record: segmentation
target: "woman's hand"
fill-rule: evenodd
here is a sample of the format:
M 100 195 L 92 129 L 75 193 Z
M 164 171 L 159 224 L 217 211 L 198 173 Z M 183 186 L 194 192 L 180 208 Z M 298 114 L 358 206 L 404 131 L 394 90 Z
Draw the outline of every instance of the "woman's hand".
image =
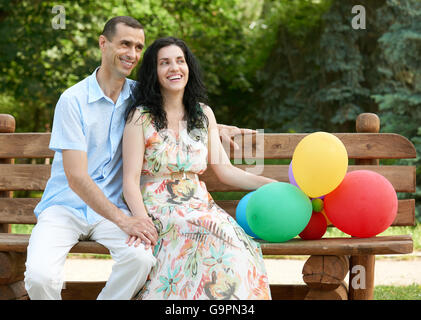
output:
M 134 244 L 135 247 L 139 246 L 141 243 L 144 244 L 146 250 L 150 248 L 151 246 L 155 246 L 158 238 L 158 234 L 152 220 L 149 216 L 131 216 L 129 221 L 130 227 L 133 231 L 129 231 L 129 237 L 126 242 L 130 246 Z

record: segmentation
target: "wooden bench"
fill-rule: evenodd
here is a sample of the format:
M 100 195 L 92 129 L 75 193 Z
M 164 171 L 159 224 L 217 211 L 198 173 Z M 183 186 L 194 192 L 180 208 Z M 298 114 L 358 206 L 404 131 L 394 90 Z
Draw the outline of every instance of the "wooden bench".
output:
M 302 270 L 304 285 L 271 285 L 273 299 L 373 299 L 375 254 L 405 254 L 413 252 L 413 243 L 410 235 L 380 236 L 364 239 L 348 237 L 305 241 L 297 238 L 284 243 L 269 243 L 261 240 L 263 255 L 300 255 L 309 256 Z M 55 154 L 48 148 L 50 133 L 14 133 L 15 126 L 13 117 L 0 114 L 0 182 L 0 270 L 0 299 L 23 299 L 27 298 L 23 283 L 23 279 L 29 235 L 11 234 L 10 224 L 36 224 L 36 219 L 32 211 L 40 199 L 32 198 L 13 198 L 12 192 L 20 190 L 32 191 L 43 190 L 50 175 L 50 164 L 20 164 L 14 159 L 25 158 L 52 158 Z M 416 157 L 415 147 L 403 136 L 387 133 L 379 134 L 379 118 L 374 114 L 361 114 L 357 119 L 357 133 L 341 133 L 335 134 L 345 145 L 350 159 L 355 159 L 355 164 L 349 166 L 349 170 L 366 169 L 375 171 L 386 177 L 392 184 L 397 192 L 415 193 L 415 166 L 379 165 L 379 159 L 403 159 Z M 264 134 L 264 146 L 257 144 L 254 136 L 252 149 L 264 147 L 264 159 L 291 159 L 296 145 L 307 134 Z M 67 282 L 62 293 L 64 299 L 94 299 L 106 282 Z M 411 226 L 415 224 L 415 199 L 399 200 L 398 213 L 393 226 Z M 82 241 L 72 248 L 71 253 L 86 253 L 107 254 L 108 250 L 96 242 Z M 263 175 L 275 178 L 280 181 L 288 181 L 288 165 L 265 165 Z M 202 177 L 211 192 L 239 191 L 219 183 L 209 169 Z M 234 217 L 238 200 L 222 200 L 217 203 Z M 246 145 L 242 150 L 247 154 L 251 154 L 250 146 Z M 349 274 L 348 281 L 344 278 Z M 238 165 L 244 168 L 248 165 Z

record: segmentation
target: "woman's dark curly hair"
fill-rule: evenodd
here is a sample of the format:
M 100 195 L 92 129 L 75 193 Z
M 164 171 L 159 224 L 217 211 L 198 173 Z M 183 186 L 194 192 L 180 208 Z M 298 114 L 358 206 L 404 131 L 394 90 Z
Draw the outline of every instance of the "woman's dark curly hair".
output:
M 184 41 L 173 37 L 168 37 L 155 40 L 147 49 L 144 54 L 142 62 L 137 74 L 137 83 L 133 91 L 134 101 L 129 108 L 126 115 L 126 121 L 130 121 L 133 116 L 136 107 L 141 106 L 151 114 L 154 127 L 158 131 L 167 127 L 167 122 L 166 113 L 163 107 L 163 96 L 162 98 L 157 72 L 158 61 L 157 60 L 159 50 L 164 47 L 175 45 L 179 47 L 183 52 L 189 71 L 189 76 L 187 84 L 184 91 L 183 102 L 185 109 L 185 119 L 187 122 L 187 128 L 188 132 L 196 128 L 201 129 L 207 129 L 208 124 L 208 120 L 199 103 L 207 101 L 206 89 L 201 78 L 199 63 Z

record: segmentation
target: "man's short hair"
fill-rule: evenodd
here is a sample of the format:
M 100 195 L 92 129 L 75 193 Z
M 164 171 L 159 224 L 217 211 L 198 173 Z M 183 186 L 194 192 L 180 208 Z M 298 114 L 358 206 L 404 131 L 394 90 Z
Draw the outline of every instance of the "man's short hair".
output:
M 105 36 L 109 41 L 112 41 L 112 39 L 115 34 L 116 30 L 116 26 L 118 23 L 122 23 L 130 27 L 138 29 L 144 29 L 141 23 L 132 17 L 128 16 L 117 16 L 107 21 L 101 34 Z

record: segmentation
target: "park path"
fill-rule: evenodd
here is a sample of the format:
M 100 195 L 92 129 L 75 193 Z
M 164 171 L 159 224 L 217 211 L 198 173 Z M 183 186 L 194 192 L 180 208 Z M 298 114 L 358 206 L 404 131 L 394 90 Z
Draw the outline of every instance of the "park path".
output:
M 396 256 L 392 257 L 385 256 L 377 257 L 375 265 L 375 285 L 401 285 L 421 284 L 421 252 L 416 252 L 411 255 L 405 255 L 396 260 Z M 106 281 L 108 278 L 114 263 L 112 259 L 82 259 L 73 257 L 66 260 L 65 269 L 65 281 Z M 265 259 L 266 266 L 270 283 L 289 284 L 303 284 L 301 272 L 306 259 Z

